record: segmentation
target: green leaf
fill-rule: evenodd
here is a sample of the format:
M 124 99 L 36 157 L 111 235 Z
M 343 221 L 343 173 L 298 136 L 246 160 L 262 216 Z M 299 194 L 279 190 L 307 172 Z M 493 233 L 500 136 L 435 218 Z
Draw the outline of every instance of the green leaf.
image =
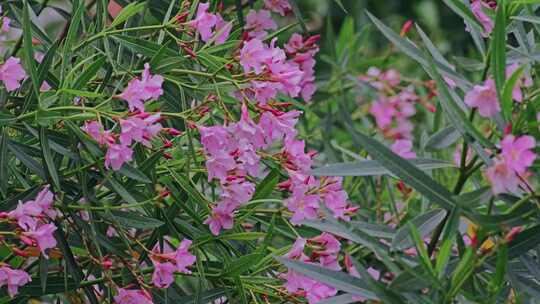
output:
M 267 198 L 271 195 L 272 192 L 275 188 L 279 181 L 280 173 L 278 169 L 273 169 L 257 186 L 254 194 L 252 200 L 257 200 Z
M 450 289 L 447 294 L 447 298 L 450 299 L 454 297 L 459 291 L 461 287 L 473 272 L 474 270 L 474 265 L 476 258 L 473 247 L 467 247 L 466 251 L 461 258 L 452 275 L 450 283 Z
M 102 94 L 98 93 L 80 90 L 64 88 L 63 88 L 57 92 L 60 93 L 67 93 L 74 96 L 83 97 L 93 98 L 104 97 Z
M 456 129 L 456 128 L 452 126 L 447 127 L 442 129 L 437 132 L 428 138 L 426 145 L 426 150 L 430 151 L 441 150 L 447 148 L 453 144 L 459 139 L 461 135 Z
M 125 187 L 115 179 L 111 177 L 106 180 L 106 185 L 110 186 L 120 197 L 128 203 L 133 204 L 133 203 L 137 203 L 137 201 Z
M 9 178 L 8 173 L 8 153 L 7 148 L 8 140 L 8 136 L 4 128 L 0 128 L 0 193 L 5 197 L 7 193 L 5 192 L 7 191 Z
M 348 12 L 344 6 L 341 0 L 334 0 L 334 1 L 343 11 L 343 12 L 347 14 Z
M 181 188 L 188 193 L 188 197 L 196 202 L 202 207 L 208 210 L 208 202 L 204 196 L 193 186 L 191 180 L 184 176 L 177 173 L 171 168 L 167 168 L 171 175 Z
M 417 227 L 421 239 L 430 234 L 439 224 L 443 220 L 446 215 L 445 210 L 439 209 L 435 209 L 428 212 L 415 217 L 409 223 L 413 225 L 416 229 Z M 394 237 L 392 241 L 392 248 L 395 250 L 403 250 L 412 247 L 414 244 L 414 240 L 410 232 L 410 227 L 406 227 L 409 225 L 403 225 L 397 232 Z
M 23 43 L 24 61 L 26 66 L 26 70 L 30 73 L 32 83 L 33 91 L 36 97 L 39 98 L 39 89 L 41 85 L 39 81 L 37 70 L 35 64 L 34 54 L 33 50 L 34 48 L 32 44 L 32 38 L 31 21 L 29 15 L 29 10 L 31 9 L 28 3 L 28 0 L 24 0 L 23 17 Z
M 117 172 L 139 182 L 146 183 L 148 184 L 152 182 L 144 173 L 139 170 L 139 169 L 135 168 L 129 164 L 124 164 Z
M 512 16 L 511 19 L 514 20 L 518 20 L 527 22 L 536 24 L 540 24 L 540 17 L 536 16 L 528 15 L 521 15 L 519 16 Z
M 282 257 L 275 257 L 276 259 L 287 267 L 307 276 L 317 281 L 322 282 L 339 290 L 361 296 L 370 300 L 378 300 L 378 297 L 373 292 L 369 290 L 367 286 L 363 280 L 354 277 L 343 272 L 330 270 L 316 265 L 308 264 L 298 261 Z
M 139 53 L 143 55 L 148 57 L 152 57 L 160 51 L 161 47 L 160 45 L 150 42 L 150 41 L 133 37 L 124 35 L 113 35 L 112 38 L 122 45 L 126 47 L 135 53 Z M 163 52 L 170 57 L 178 57 L 180 54 L 167 47 L 165 51 L 161 50 Z
M 435 276 L 435 272 L 428 253 L 425 245 L 423 240 L 418 231 L 412 222 L 408 222 L 407 225 L 409 230 L 418 254 L 421 264 L 424 268 L 431 276 Z
M 154 218 L 144 216 L 134 212 L 121 211 L 115 210 L 111 210 L 110 213 L 113 217 L 112 220 L 123 226 L 127 228 L 148 229 L 153 229 L 161 227 L 165 224 L 163 221 L 158 220 Z M 101 216 L 105 218 L 112 219 L 107 213 L 101 213 Z
M 525 230 L 520 233 L 509 243 L 508 258 L 510 259 L 521 256 L 529 251 L 529 250 L 534 248 L 540 244 L 540 224 Z
M 463 1 L 459 0 L 443 0 L 443 2 L 457 14 L 460 16 L 472 26 L 473 26 L 478 30 L 482 32 L 483 31 L 483 27 L 482 25 L 474 15 L 469 7 L 466 6 Z
M 502 105 L 501 105 L 503 112 L 504 116 L 508 121 L 512 116 L 512 107 L 514 102 L 513 99 L 513 91 L 516 85 L 520 79 L 524 71 L 525 67 L 524 64 L 514 71 L 508 80 L 504 84 L 502 95 Z
M 428 175 L 416 167 L 409 161 L 398 156 L 385 146 L 377 141 L 358 132 L 348 123 L 346 126 L 350 134 L 361 147 L 365 150 L 377 161 L 399 178 L 426 197 L 439 205 L 443 208 L 449 210 L 456 204 L 452 197 L 452 193 L 435 181 Z
M 43 127 L 40 128 L 39 136 L 40 144 L 44 162 L 49 176 L 51 180 L 53 185 L 55 186 L 57 190 L 61 190 L 60 180 L 56 166 L 54 161 L 52 152 L 49 144 L 49 140 L 46 133 L 46 129 Z
M 356 162 L 332 164 L 312 170 L 311 174 L 315 176 L 375 176 L 391 174 L 392 172 L 375 160 L 364 160 Z M 411 159 L 410 163 L 422 170 L 428 170 L 451 167 L 455 165 L 445 161 L 425 158 L 418 158 L 416 159 Z
M 508 247 L 506 244 L 502 244 L 497 251 L 497 260 L 495 274 L 491 277 L 490 284 L 490 288 L 493 296 L 496 297 L 500 291 L 503 287 L 506 270 L 508 262 Z
M 13 141 L 8 141 L 7 146 L 8 148 L 15 156 L 18 159 L 29 169 L 39 177 L 44 180 L 47 180 L 46 175 L 43 169 L 38 162 L 26 153 L 23 149 L 20 144 Z
M 96 76 L 98 72 L 106 61 L 106 57 L 102 56 L 95 61 L 90 65 L 84 69 L 84 72 L 80 74 L 80 75 L 75 81 L 72 87 L 72 89 L 78 90 L 82 88 L 86 85 Z
M 140 12 L 144 9 L 146 3 L 144 2 L 139 3 L 135 2 L 132 2 L 123 8 L 122 10 L 116 17 L 113 21 L 110 26 L 110 28 L 113 28 L 119 25 L 134 15 Z
M 496 86 L 499 102 L 503 103 L 503 92 L 506 76 L 506 19 L 507 21 L 506 12 L 506 5 L 504 1 L 497 6 L 497 10 L 494 30 L 493 31 L 493 36 L 491 48 L 492 53 L 491 57 L 492 61 L 492 71 Z M 506 119 L 510 118 L 508 115 Z
M 251 268 L 265 256 L 260 253 L 254 253 L 252 254 L 244 255 L 233 261 L 223 269 L 220 276 L 225 277 L 234 277 L 240 275 L 244 273 Z
M 55 294 L 72 291 L 78 288 L 78 284 L 73 280 L 74 279 L 55 276 L 53 278 L 52 276 L 47 279 L 47 284 L 45 290 L 42 289 L 41 284 L 41 280 L 34 280 L 23 286 L 19 288 L 19 295 L 21 296 L 28 295 L 26 296 L 39 297 L 51 294 Z M 7 295 L 3 289 L 0 295 Z

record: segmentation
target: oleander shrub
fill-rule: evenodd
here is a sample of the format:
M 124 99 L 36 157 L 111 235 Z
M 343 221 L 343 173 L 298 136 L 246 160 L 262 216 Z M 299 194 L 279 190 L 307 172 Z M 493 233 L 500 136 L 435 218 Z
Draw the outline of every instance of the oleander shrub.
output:
M 4 59 L 0 66 L 0 294 L 2 303 L 537 303 L 540 298 L 538 152 L 540 103 L 537 68 L 539 26 L 538 1 L 443 0 L 446 9 L 464 20 L 456 28 L 470 36 L 459 56 L 441 52 L 421 25 L 410 20 L 397 29 L 366 11 L 367 23 L 347 17 L 334 34 L 329 16 L 325 32 L 312 28 L 304 1 L 288 0 L 233 1 L 105 1 L 23 1 L 3 1 L 0 31 Z M 61 20 L 46 30 L 38 17 L 51 9 Z M 347 13 L 346 1 L 319 1 Z M 375 37 L 385 37 L 391 44 L 375 45 Z

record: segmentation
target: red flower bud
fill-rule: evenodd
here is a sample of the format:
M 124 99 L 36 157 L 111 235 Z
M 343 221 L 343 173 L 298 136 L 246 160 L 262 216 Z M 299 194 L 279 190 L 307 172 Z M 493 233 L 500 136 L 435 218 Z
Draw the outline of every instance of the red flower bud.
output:
M 513 227 L 510 231 L 505 237 L 505 241 L 507 242 L 511 242 L 516 236 L 517 235 L 522 231 L 522 227 L 520 226 L 516 226 L 518 227 Z
M 404 37 L 410 30 L 412 28 L 413 22 L 412 20 L 407 20 L 402 27 L 400 34 L 400 36 Z

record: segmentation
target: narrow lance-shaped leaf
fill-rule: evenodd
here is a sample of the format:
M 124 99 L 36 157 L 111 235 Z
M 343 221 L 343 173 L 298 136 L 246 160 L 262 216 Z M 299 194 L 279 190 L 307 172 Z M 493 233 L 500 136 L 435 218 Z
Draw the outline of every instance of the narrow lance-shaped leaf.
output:
M 501 1 L 497 6 L 497 10 L 492 42 L 491 46 L 492 56 L 491 54 L 492 64 L 492 71 L 500 104 L 504 102 L 503 93 L 506 76 L 506 5 L 505 1 Z

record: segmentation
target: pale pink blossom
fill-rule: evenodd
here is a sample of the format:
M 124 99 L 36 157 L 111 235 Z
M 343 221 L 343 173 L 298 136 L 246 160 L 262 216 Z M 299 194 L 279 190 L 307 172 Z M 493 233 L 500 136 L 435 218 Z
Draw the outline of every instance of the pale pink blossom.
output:
M 119 288 L 118 293 L 114 298 L 115 303 L 120 304 L 153 304 L 151 296 L 147 291 L 141 290 L 134 290 Z
M 37 230 L 33 231 L 24 232 L 24 236 L 25 235 L 33 239 L 36 243 L 38 248 L 46 259 L 48 257 L 45 250 L 56 247 L 57 242 L 53 235 L 57 228 L 54 224 L 44 224 L 37 228 Z
M 168 262 L 161 263 L 153 260 L 154 270 L 152 277 L 152 282 L 156 287 L 161 288 L 168 288 L 174 280 L 174 274 L 176 267 L 172 263 Z
M 7 91 L 12 91 L 17 89 L 21 86 L 20 82 L 27 77 L 27 75 L 24 70 L 20 63 L 20 59 L 15 57 L 9 57 L 0 67 L 0 79 L 4 84 Z
M 122 167 L 124 163 L 129 162 L 132 160 L 133 153 L 132 149 L 126 146 L 119 144 L 111 144 L 108 148 L 107 152 L 105 156 L 105 168 L 111 168 L 116 171 Z
M 279 115 L 276 115 L 270 112 L 264 112 L 261 116 L 259 123 L 265 135 L 266 140 L 269 145 L 275 141 L 284 139 L 291 140 L 296 136 L 297 132 L 295 126 L 298 121 L 298 119 L 302 112 L 295 110 L 293 110 L 286 113 L 283 113 Z
M 197 30 L 201 36 L 201 39 L 206 42 L 211 38 L 213 33 L 212 29 L 216 24 L 217 20 L 216 15 L 208 12 L 209 7 L 210 3 L 199 3 L 197 11 L 196 18 L 188 23 L 191 26 L 197 29 Z
M 127 101 L 130 111 L 138 110 L 144 112 L 144 102 L 150 100 L 157 100 L 163 93 L 162 85 L 164 80 L 163 76 L 159 75 L 150 75 L 150 67 L 148 63 L 145 63 L 143 73 L 142 71 L 141 79 L 135 78 L 131 80 L 126 88 L 119 97 Z
M 494 164 L 488 168 L 485 172 L 486 177 L 492 186 L 492 190 L 494 194 L 498 194 L 508 192 L 514 193 L 518 192 L 521 181 L 514 170 L 513 170 L 508 166 L 507 162 L 501 159 L 495 159 Z
M 270 11 L 264 10 L 256 11 L 254 10 L 250 10 L 246 17 L 246 24 L 243 28 L 247 31 L 250 38 L 254 38 L 263 39 L 267 34 L 266 30 L 277 30 L 277 25 L 271 17 Z
M 11 28 L 10 23 L 11 25 L 11 19 L 9 17 L 5 16 L 1 19 L 2 23 L 0 29 L 1 32 L 5 33 L 9 32 L 10 28 Z
M 527 168 L 531 166 L 536 158 L 536 154 L 532 151 L 536 145 L 535 139 L 531 136 L 524 136 L 516 137 L 512 135 L 506 135 L 501 142 L 501 155 L 504 159 L 508 165 L 510 169 L 515 171 L 519 174 L 522 174 L 526 172 Z
M 281 15 L 281 16 L 285 16 L 286 13 L 292 10 L 292 8 L 288 1 L 289 0 L 264 0 L 264 4 L 265 8 Z
M 488 10 L 492 9 L 489 5 L 485 3 L 481 0 L 478 0 L 471 3 L 471 10 L 474 15 L 479 22 L 480 22 L 483 27 L 483 30 L 482 34 L 484 37 L 488 37 L 491 33 L 493 31 L 494 25 L 495 25 L 493 20 L 487 15 L 485 11 Z M 469 31 L 468 27 L 467 30 Z
M 215 235 L 219 235 L 220 229 L 225 229 L 227 230 L 233 227 L 234 206 L 230 204 L 221 202 L 216 205 L 212 210 L 211 215 L 203 223 L 209 225 L 210 231 Z
M 320 196 L 313 194 L 306 194 L 304 189 L 294 189 L 292 194 L 289 198 L 284 201 L 285 206 L 287 207 L 289 211 L 293 212 L 293 215 L 290 220 L 293 224 L 297 225 L 301 222 L 306 219 L 313 219 L 317 218 L 317 211 L 319 207 L 319 202 Z
M 271 58 L 272 54 L 264 45 L 261 40 L 254 38 L 245 43 L 240 52 L 240 63 L 243 68 L 245 73 L 249 73 L 252 69 L 256 74 L 262 73 L 264 66 L 265 61 Z
M 92 121 L 88 122 L 85 122 L 84 126 L 81 129 L 84 131 L 91 137 L 101 145 L 106 145 L 110 144 L 114 142 L 114 138 L 112 137 L 111 132 L 110 130 L 104 130 L 103 126 L 98 122 L 96 121 Z
M 152 115 L 148 115 L 144 113 L 140 113 L 143 115 L 134 116 L 124 120 L 120 120 L 121 129 L 120 140 L 121 144 L 127 146 L 131 145 L 132 141 L 138 142 L 149 148 L 151 148 L 150 140 L 158 134 L 162 129 L 162 125 L 156 122 L 160 120 L 160 114 L 158 113 Z
M 25 285 L 31 281 L 32 281 L 30 275 L 26 272 L 22 270 L 12 269 L 8 266 L 0 266 L 0 287 L 7 285 L 8 294 L 12 299 L 18 292 L 18 288 Z
M 229 38 L 230 32 L 232 29 L 233 24 L 232 21 L 228 22 L 223 19 L 220 14 L 216 14 L 216 24 L 215 29 L 216 31 L 215 44 L 218 45 L 225 43 L 228 38 Z
M 492 117 L 501 110 L 497 94 L 494 80 L 490 78 L 485 81 L 483 85 L 475 85 L 465 96 L 464 102 L 471 108 L 477 108 L 480 115 L 484 117 Z
M 236 162 L 232 156 L 224 151 L 220 151 L 213 154 L 209 156 L 206 162 L 206 166 L 208 173 L 208 182 L 215 178 L 219 179 L 221 183 L 225 182 L 228 175 L 228 172 L 236 168 Z
M 397 140 L 393 143 L 391 147 L 392 152 L 393 152 L 403 158 L 410 159 L 416 158 L 416 153 L 412 150 L 413 146 L 413 145 L 412 141 L 408 140 Z
M 176 271 L 188 274 L 192 272 L 186 267 L 192 266 L 196 262 L 196 257 L 188 251 L 192 241 L 188 239 L 183 239 L 180 244 L 175 253 Z

